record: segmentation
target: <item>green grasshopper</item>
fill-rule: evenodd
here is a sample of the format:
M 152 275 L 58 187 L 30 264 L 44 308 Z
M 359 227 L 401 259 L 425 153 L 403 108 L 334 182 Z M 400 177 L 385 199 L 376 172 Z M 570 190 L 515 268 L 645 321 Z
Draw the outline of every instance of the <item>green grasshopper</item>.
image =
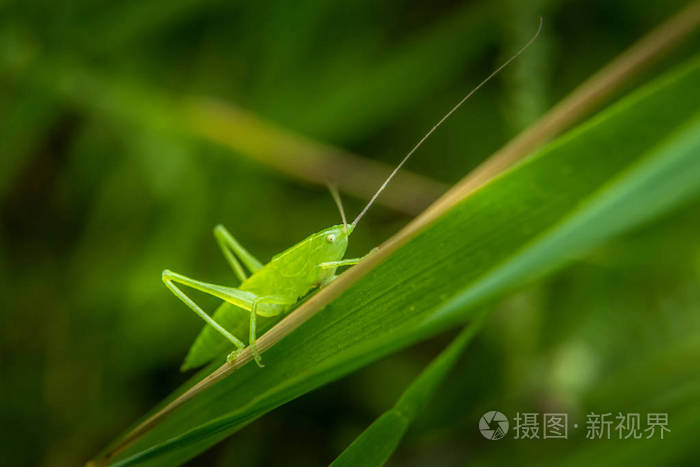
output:
M 168 270 L 163 271 L 162 278 L 167 287 L 207 323 L 232 343 L 237 348 L 226 357 L 230 362 L 245 347 L 244 343 L 219 324 L 215 318 L 222 319 L 222 314 L 233 311 L 228 308 L 222 308 L 212 317 L 207 314 L 175 284 L 181 284 L 209 294 L 250 312 L 249 343 L 253 355 L 258 365 L 262 366 L 261 359 L 256 347 L 256 316 L 271 317 L 284 314 L 313 289 L 325 285 L 334 279 L 337 267 L 354 265 L 361 259 L 343 259 L 348 245 L 348 238 L 355 228 L 355 224 L 348 225 L 344 220 L 342 225 L 336 225 L 316 233 L 272 258 L 270 262 L 264 265 L 244 249 L 221 224 L 214 229 L 214 234 L 225 256 L 241 283 L 239 287 L 235 288 L 201 282 Z M 193 345 L 193 349 L 208 338 L 206 326 Z M 253 275 L 248 276 L 242 266 L 242 262 Z
M 245 346 L 244 342 L 222 326 L 219 321 L 230 322 L 235 309 L 222 306 L 212 317 L 206 313 L 175 284 L 180 284 L 214 296 L 249 313 L 249 345 L 253 356 L 258 365 L 262 366 L 261 357 L 256 347 L 256 316 L 273 317 L 285 314 L 311 291 L 332 281 L 338 268 L 357 264 L 362 258 L 343 259 L 348 245 L 348 239 L 359 221 L 405 163 L 433 132 L 479 89 L 517 57 L 537 38 L 542 27 L 541 19 L 536 33 L 523 47 L 476 86 L 434 125 L 404 157 L 379 188 L 352 223 L 347 223 L 337 190 L 330 190 L 340 211 L 343 223 L 325 229 L 312 235 L 272 258 L 265 266 L 239 244 L 221 224 L 214 229 L 214 234 L 226 259 L 241 282 L 240 286 L 235 288 L 198 281 L 166 269 L 162 273 L 162 280 L 173 293 L 208 324 L 198 336 L 188 354 L 188 358 L 194 353 L 198 354 L 194 360 L 200 365 L 218 356 L 218 347 L 210 344 L 217 331 L 237 348 L 226 357 L 231 362 Z M 249 277 L 241 263 L 252 273 Z

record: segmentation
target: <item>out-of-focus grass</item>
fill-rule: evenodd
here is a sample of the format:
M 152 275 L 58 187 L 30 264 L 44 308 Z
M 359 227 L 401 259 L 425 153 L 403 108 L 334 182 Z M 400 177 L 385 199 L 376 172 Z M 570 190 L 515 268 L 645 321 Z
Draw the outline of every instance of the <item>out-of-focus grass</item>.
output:
M 49 61 L 76 73 L 82 70 L 170 97 L 204 95 L 231 102 L 295 132 L 391 164 L 451 104 L 519 41 L 512 28 L 537 22 L 515 2 L 355 2 L 345 5 L 322 2 L 289 2 L 78 1 L 60 5 L 45 1 L 0 4 L 0 285 L 3 299 L 0 315 L 0 411 L 4 434 L 0 443 L 3 465 L 77 465 L 184 379 L 175 370 L 201 323 L 174 300 L 160 283 L 159 272 L 166 266 L 211 281 L 226 282 L 230 274 L 209 234 L 212 226 L 222 221 L 259 257 L 266 258 L 338 218 L 325 191 L 297 183 L 222 149 L 161 128 L 148 112 L 148 95 L 133 111 L 140 121 L 81 106 L 34 83 L 53 77 L 34 74 Z M 636 374 L 654 377 L 653 354 L 693 335 L 698 307 L 697 208 L 690 205 L 686 211 L 607 246 L 551 279 L 532 286 L 504 303 L 470 353 L 469 368 L 480 367 L 480 375 L 466 370 L 436 400 L 398 454 L 401 464 L 419 463 L 422 455 L 457 462 L 474 457 L 497 464 L 499 451 L 478 439 L 474 430 L 482 407 L 508 399 L 517 410 L 546 406 L 551 399 L 574 400 L 574 406 L 602 410 L 604 403 L 579 401 L 606 373 L 643 359 Z M 533 15 L 545 15 L 547 28 L 533 55 L 477 96 L 431 140 L 410 164 L 412 171 L 452 184 L 523 125 L 684 2 L 612 2 L 544 1 Z M 201 464 L 304 464 L 329 462 L 379 413 L 385 410 L 443 342 L 430 342 L 377 363 L 357 374 L 270 414 L 200 460 Z M 378 207 L 354 236 L 350 254 L 361 255 L 406 222 L 403 215 Z M 651 71 L 651 76 L 697 49 L 697 38 Z M 571 360 L 589 362 L 590 376 L 566 374 Z M 523 456 L 536 456 L 541 449 L 522 445 Z M 122 99 L 118 85 L 103 101 Z M 357 212 L 361 201 L 349 199 L 349 212 Z M 691 368 L 689 353 L 677 360 Z M 626 398 L 612 386 L 611 397 Z M 512 104 L 533 99 L 527 108 Z

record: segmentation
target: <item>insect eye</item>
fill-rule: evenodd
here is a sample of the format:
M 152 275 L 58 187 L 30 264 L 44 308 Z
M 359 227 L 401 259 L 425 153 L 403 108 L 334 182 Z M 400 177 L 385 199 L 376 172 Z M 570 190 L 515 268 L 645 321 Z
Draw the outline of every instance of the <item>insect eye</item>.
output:
M 328 234 L 326 237 L 326 241 L 330 243 L 334 243 L 336 239 L 336 236 L 333 234 Z

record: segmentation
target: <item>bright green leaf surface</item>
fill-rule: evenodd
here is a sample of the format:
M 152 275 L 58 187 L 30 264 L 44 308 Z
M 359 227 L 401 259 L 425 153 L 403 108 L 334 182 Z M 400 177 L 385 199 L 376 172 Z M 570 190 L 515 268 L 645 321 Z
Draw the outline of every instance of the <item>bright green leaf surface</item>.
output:
M 182 463 L 270 410 L 374 360 L 469 318 L 476 305 L 501 295 L 519 283 L 556 266 L 582 250 L 597 244 L 610 236 L 661 213 L 698 192 L 700 184 L 700 64 L 696 59 L 690 66 L 644 88 L 563 137 L 477 191 L 437 220 L 292 334 L 264 354 L 265 369 L 250 364 L 184 405 L 118 457 L 117 464 L 172 465 Z

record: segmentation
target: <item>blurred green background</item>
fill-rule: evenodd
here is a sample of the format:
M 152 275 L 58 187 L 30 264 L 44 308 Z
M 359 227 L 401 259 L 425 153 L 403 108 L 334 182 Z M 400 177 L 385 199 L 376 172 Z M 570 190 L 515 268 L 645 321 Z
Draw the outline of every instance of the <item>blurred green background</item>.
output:
M 0 464 L 65 466 L 82 464 L 186 378 L 178 367 L 202 323 L 161 284 L 160 271 L 166 267 L 210 282 L 229 283 L 234 279 L 211 234 L 212 226 L 223 222 L 251 252 L 265 260 L 314 231 L 338 222 L 338 213 L 322 183 L 332 167 L 312 173 L 283 151 L 271 163 L 257 148 L 283 144 L 289 136 L 312 146 L 320 142 L 391 166 L 450 106 L 530 37 L 543 14 L 545 30 L 531 50 L 479 93 L 436 134 L 407 166 L 436 191 L 455 182 L 607 62 L 686 3 L 595 0 L 477 1 L 234 2 L 181 0 L 67 1 L 0 1 L 0 405 Z M 585 464 L 588 458 L 613 459 L 622 450 L 639 450 L 641 462 L 662 456 L 667 465 L 691 465 L 700 458 L 700 447 L 684 442 L 700 433 L 700 287 L 700 204 L 694 203 L 586 255 L 552 277 L 531 284 L 497 305 L 466 357 L 409 434 L 391 462 L 396 465 L 502 465 L 510 458 L 525 466 L 556 458 Z M 448 341 L 450 333 L 401 352 L 272 412 L 230 439 L 192 461 L 191 465 L 320 465 L 327 464 L 385 408 Z M 560 411 L 582 420 L 587 412 L 670 412 L 671 439 L 661 443 L 589 441 L 580 432 L 567 442 L 485 441 L 476 429 L 480 414 L 493 408 L 507 413 Z M 361 256 L 405 224 L 411 213 L 377 206 L 352 238 L 349 256 Z M 697 34 L 640 78 L 637 85 L 691 55 L 700 44 Z M 255 132 L 228 135 L 223 109 L 254 118 Z M 223 121 L 218 137 L 202 130 L 193 108 L 201 109 L 208 123 Z M 345 195 L 349 216 L 358 212 L 366 199 Z M 212 310 L 217 301 L 202 295 L 200 303 Z M 371 178 L 371 174 L 345 173 L 345 177 Z M 417 201 L 403 211 L 421 209 Z

